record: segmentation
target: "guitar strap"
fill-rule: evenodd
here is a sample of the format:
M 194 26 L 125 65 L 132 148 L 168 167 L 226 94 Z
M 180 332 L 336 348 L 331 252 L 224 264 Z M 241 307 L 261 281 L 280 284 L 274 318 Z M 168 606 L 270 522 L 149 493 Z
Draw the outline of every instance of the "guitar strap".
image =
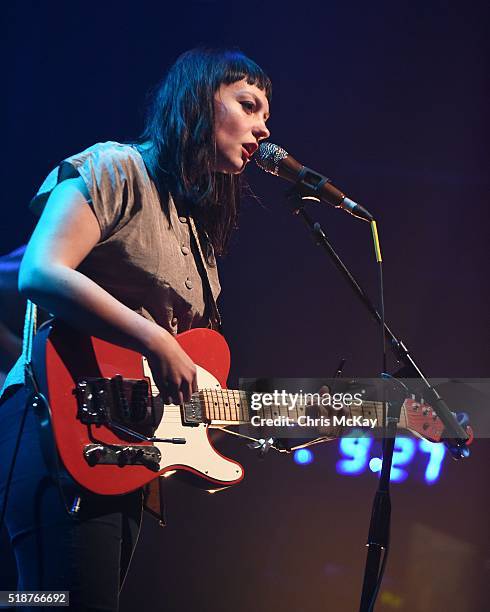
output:
M 25 411 L 32 410 L 37 417 L 36 424 L 38 430 L 41 450 L 44 460 L 53 481 L 57 486 L 61 500 L 68 515 L 74 519 L 80 509 L 81 497 L 81 490 L 66 491 L 62 481 L 62 466 L 51 427 L 51 410 L 47 399 L 40 391 L 39 385 L 35 375 L 33 364 L 33 342 L 38 329 L 38 307 L 31 300 L 27 300 L 23 336 L 23 346 L 22 353 L 24 368 L 25 387 L 29 392 L 29 397 L 26 403 Z M 72 498 L 70 503 L 67 498 L 68 494 Z
M 26 312 L 23 333 L 23 341 L 22 352 L 25 369 L 29 363 L 30 366 L 32 360 L 32 348 L 33 340 L 37 327 L 37 306 L 28 298 L 26 306 Z
M 206 262 L 199 239 L 199 234 L 193 218 L 190 214 L 188 218 L 191 231 L 190 233 L 199 256 L 197 262 L 200 269 L 203 284 L 206 309 L 206 314 L 209 321 L 209 327 L 221 333 L 222 325 L 222 320 L 211 287 Z

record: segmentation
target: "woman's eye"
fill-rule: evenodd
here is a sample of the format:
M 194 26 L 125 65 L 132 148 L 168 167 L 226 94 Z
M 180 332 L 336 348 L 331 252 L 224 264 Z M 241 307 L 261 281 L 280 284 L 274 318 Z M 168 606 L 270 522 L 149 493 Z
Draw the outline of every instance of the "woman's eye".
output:
M 242 101 L 241 103 L 242 107 L 247 111 L 245 112 L 253 112 L 254 110 L 254 103 L 252 102 Z

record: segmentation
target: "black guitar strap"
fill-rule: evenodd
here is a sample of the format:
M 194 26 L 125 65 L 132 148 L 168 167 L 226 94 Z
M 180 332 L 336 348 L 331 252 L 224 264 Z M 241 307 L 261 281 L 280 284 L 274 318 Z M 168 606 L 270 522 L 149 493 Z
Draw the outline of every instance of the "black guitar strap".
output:
M 68 515 L 74 519 L 80 508 L 81 499 L 79 491 L 66 491 L 63 484 L 61 475 L 63 470 L 60 460 L 51 426 L 51 410 L 47 399 L 40 390 L 38 380 L 34 371 L 33 360 L 33 345 L 38 326 L 38 307 L 31 300 L 27 300 L 23 337 L 23 355 L 25 385 L 29 392 L 29 398 L 26 404 L 26 411 L 29 409 L 33 410 L 37 417 L 36 422 L 38 428 L 41 450 L 43 457 L 53 481 L 57 485 L 62 502 Z M 45 375 L 44 371 L 39 373 L 42 379 Z M 72 498 L 70 503 L 67 498 L 68 494 Z
M 198 262 L 203 282 L 207 315 L 211 328 L 221 333 L 222 325 L 222 320 L 212 291 L 208 274 L 206 262 L 201 246 L 199 238 L 199 234 L 193 218 L 190 215 L 188 218 L 191 231 L 190 233 L 199 256 Z

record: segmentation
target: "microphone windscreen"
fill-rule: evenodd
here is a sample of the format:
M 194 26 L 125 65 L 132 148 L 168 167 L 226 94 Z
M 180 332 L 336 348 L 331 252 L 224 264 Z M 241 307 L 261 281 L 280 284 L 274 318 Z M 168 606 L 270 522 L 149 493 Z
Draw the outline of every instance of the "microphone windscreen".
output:
M 279 175 L 279 163 L 289 155 L 287 151 L 275 144 L 268 142 L 262 142 L 255 157 L 255 160 L 258 166 L 263 170 L 277 176 Z

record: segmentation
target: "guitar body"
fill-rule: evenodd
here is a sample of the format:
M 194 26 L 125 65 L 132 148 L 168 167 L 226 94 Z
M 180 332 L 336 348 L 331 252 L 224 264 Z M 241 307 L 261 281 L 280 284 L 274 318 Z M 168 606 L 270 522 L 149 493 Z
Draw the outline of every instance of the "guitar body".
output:
M 244 471 L 241 465 L 223 456 L 213 447 L 208 435 L 208 423 L 190 424 L 185 422 L 182 408 L 177 405 L 160 405 L 160 410 L 153 410 L 152 418 L 140 424 L 125 426 L 147 437 L 171 439 L 184 439 L 185 443 L 139 440 L 129 433 L 119 430 L 110 423 L 87 424 L 80 417 L 80 395 L 77 385 L 82 381 L 94 379 L 112 379 L 120 375 L 125 380 L 147 381 L 153 391 L 148 398 L 148 405 L 156 404 L 157 395 L 146 360 L 139 354 L 93 337 L 86 336 L 61 323 L 57 322 L 41 328 L 35 338 L 33 354 L 33 367 L 36 379 L 49 404 L 52 429 L 59 454 L 66 469 L 79 484 L 95 493 L 108 495 L 128 493 L 171 470 L 182 470 L 208 482 L 211 488 L 234 485 L 242 480 Z M 219 389 L 225 387 L 230 363 L 230 352 L 224 338 L 215 331 L 198 328 L 178 335 L 176 339 L 197 366 L 197 380 L 199 389 Z M 111 453 L 124 455 L 128 448 L 134 453 L 149 449 L 159 459 L 150 466 L 126 461 L 118 463 L 88 461 L 86 453 L 90 447 L 111 449 Z

